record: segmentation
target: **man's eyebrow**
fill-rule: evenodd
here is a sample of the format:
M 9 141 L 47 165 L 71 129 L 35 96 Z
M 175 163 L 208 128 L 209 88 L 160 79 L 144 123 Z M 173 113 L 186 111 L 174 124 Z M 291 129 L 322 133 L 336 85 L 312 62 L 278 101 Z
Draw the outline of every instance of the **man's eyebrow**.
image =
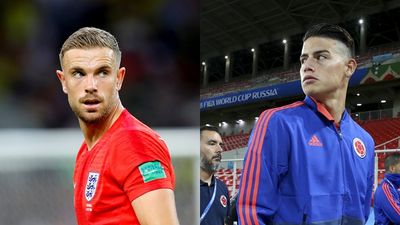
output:
M 100 67 L 96 69 L 96 71 L 105 70 L 110 70 L 113 68 L 111 66 L 107 65 L 104 65 L 100 66 Z
M 78 66 L 76 66 L 71 68 L 70 67 L 69 72 L 84 72 L 84 69 Z
M 303 58 L 308 56 L 309 55 L 304 53 L 302 54 L 301 54 L 299 58 Z
M 330 53 L 330 51 L 326 50 L 320 50 L 310 53 L 314 55 L 315 54 L 327 53 Z M 306 53 L 302 53 L 304 54 L 301 54 L 300 58 L 303 58 L 308 56 L 310 54 Z
M 216 143 L 220 145 L 224 145 L 224 142 L 221 141 L 220 143 L 217 139 L 215 139 L 212 138 L 208 140 L 207 143 Z
M 320 50 L 315 52 L 312 54 L 317 54 L 326 53 L 330 53 L 330 51 L 326 50 Z
M 206 142 L 216 142 L 218 141 L 214 139 L 210 139 Z

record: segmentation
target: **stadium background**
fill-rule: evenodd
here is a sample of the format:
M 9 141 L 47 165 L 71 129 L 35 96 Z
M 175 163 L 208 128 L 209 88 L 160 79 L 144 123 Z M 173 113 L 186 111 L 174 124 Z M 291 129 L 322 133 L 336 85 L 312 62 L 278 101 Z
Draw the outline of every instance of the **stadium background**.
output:
M 122 51 L 122 65 L 128 69 L 120 96 L 125 107 L 139 119 L 159 131 L 166 141 L 171 153 L 176 173 L 176 196 L 178 215 L 182 224 L 190 224 L 197 220 L 198 203 L 193 176 L 198 169 L 198 131 L 195 127 L 199 126 L 198 94 L 199 86 L 197 77 L 199 56 L 198 49 L 199 22 L 198 1 L 170 0 L 129 1 L 123 0 L 85 0 L 79 1 L 57 0 L 8 0 L 0 2 L 0 97 L 0 224 L 15 225 L 76 225 L 73 209 L 72 178 L 75 155 L 83 139 L 76 119 L 69 107 L 56 76 L 55 71 L 60 68 L 58 58 L 59 51 L 63 42 L 71 33 L 84 26 L 95 26 L 109 31 L 116 36 Z
M 299 81 L 300 56 L 303 36 L 308 27 L 314 24 L 324 22 L 338 24 L 348 30 L 355 39 L 358 69 L 351 79 L 346 101 L 346 107 L 354 119 L 373 135 L 376 145 L 376 182 L 380 181 L 384 174 L 383 158 L 392 151 L 400 151 L 400 30 L 398 16 L 400 12 L 400 2 L 389 0 L 384 1 L 368 0 L 357 1 L 335 0 L 320 1 L 300 0 L 261 0 L 235 1 L 221 0 L 217 1 L 203 0 L 200 9 L 200 63 L 200 111 L 201 125 L 211 124 L 220 128 L 225 144 L 222 164 L 216 175 L 227 184 L 232 196 L 236 193 L 239 185 L 243 160 L 249 135 L 259 114 L 266 109 L 287 104 L 304 98 Z

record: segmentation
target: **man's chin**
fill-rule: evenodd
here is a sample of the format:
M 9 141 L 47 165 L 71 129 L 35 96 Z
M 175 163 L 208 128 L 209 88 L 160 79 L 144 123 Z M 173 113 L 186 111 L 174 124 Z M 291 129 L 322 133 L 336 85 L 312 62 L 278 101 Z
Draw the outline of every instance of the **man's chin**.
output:
M 219 163 L 214 163 L 213 166 L 213 168 L 212 168 L 214 172 L 218 170 L 220 163 L 218 162 Z
M 219 166 L 219 164 L 215 165 L 215 164 L 211 165 L 202 165 L 201 168 L 205 171 L 209 173 L 214 173 L 218 170 Z
M 81 112 L 77 115 L 79 119 L 85 123 L 90 124 L 95 124 L 103 120 L 103 116 L 98 112 L 97 111 L 95 112 Z
M 305 87 L 304 86 L 302 87 L 303 91 L 306 95 L 310 96 L 315 94 L 315 89 L 309 85 Z

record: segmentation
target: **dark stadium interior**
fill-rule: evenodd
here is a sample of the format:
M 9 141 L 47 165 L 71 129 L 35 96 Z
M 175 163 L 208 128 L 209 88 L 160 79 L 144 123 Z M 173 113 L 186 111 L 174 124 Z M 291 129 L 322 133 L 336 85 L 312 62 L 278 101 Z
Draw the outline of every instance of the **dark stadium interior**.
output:
M 301 35 L 310 25 L 321 22 L 337 23 L 343 25 L 356 39 L 358 31 L 356 29 L 358 20 L 362 17 L 368 17 L 367 21 L 368 25 L 368 46 L 372 46 L 385 43 L 398 41 L 398 15 L 400 2 L 392 0 L 367 0 L 361 1 L 331 0 L 325 1 L 295 0 L 250 0 L 246 1 L 234 0 L 233 1 L 225 0 L 214 1 L 210 0 L 201 1 L 200 14 L 200 26 L 201 32 L 200 48 L 201 60 L 210 59 L 216 56 L 223 56 L 228 53 L 234 52 L 245 48 L 249 49 L 257 45 L 276 42 L 275 47 L 280 50 L 282 45 L 281 40 L 284 38 L 289 38 L 295 40 L 301 40 Z M 298 55 L 294 58 L 297 62 Z M 281 50 L 276 51 L 281 54 Z M 300 42 L 297 46 L 301 46 Z
M 304 96 L 300 87 L 299 61 L 302 45 L 302 38 L 306 30 L 312 25 L 323 22 L 337 24 L 348 30 L 355 40 L 355 50 L 358 67 L 351 80 L 346 99 L 346 108 L 357 123 L 373 137 L 375 144 L 375 162 L 374 187 L 377 187 L 385 175 L 384 161 L 386 156 L 400 150 L 400 22 L 400 1 L 392 0 L 366 0 L 358 1 L 336 0 L 315 1 L 309 0 L 203 0 L 200 9 L 200 103 L 200 121 L 201 125 L 210 124 L 218 127 L 223 137 L 224 147 L 223 160 L 215 176 L 226 184 L 231 196 L 235 196 L 240 186 L 244 158 L 246 153 L 250 135 L 258 117 L 264 110 L 303 100 Z M 254 98 L 253 95 L 266 90 L 275 90 L 280 88 L 280 93 L 263 98 Z M 374 213 L 371 213 L 367 225 L 374 225 Z M 285 95 L 291 88 L 295 89 L 297 84 L 298 91 Z M 245 96 L 252 96 L 247 101 Z

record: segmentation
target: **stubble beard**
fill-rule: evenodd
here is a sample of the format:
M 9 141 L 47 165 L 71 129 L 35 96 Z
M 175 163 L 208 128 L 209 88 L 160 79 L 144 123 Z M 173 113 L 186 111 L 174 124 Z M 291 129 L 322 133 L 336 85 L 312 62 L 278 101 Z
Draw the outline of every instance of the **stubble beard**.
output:
M 89 125 L 92 125 L 100 123 L 106 120 L 106 119 L 110 114 L 110 108 L 112 107 L 108 107 L 96 112 L 85 112 L 78 110 L 74 111 L 75 114 L 80 120 Z M 94 114 L 98 114 L 99 115 L 94 115 Z M 88 114 L 90 115 L 87 115 Z
M 89 112 L 82 110 L 75 106 L 71 106 L 71 108 L 74 113 L 77 117 L 77 118 L 83 122 L 88 125 L 95 125 L 104 122 L 111 114 L 113 108 L 116 104 L 115 102 L 114 104 L 110 104 L 106 106 L 103 108 L 99 108 L 98 111 L 93 112 Z
M 218 168 L 219 164 L 214 164 L 212 161 L 212 159 L 207 159 L 206 157 L 202 157 L 201 159 L 201 163 L 200 167 L 205 171 L 209 173 L 214 173 Z

